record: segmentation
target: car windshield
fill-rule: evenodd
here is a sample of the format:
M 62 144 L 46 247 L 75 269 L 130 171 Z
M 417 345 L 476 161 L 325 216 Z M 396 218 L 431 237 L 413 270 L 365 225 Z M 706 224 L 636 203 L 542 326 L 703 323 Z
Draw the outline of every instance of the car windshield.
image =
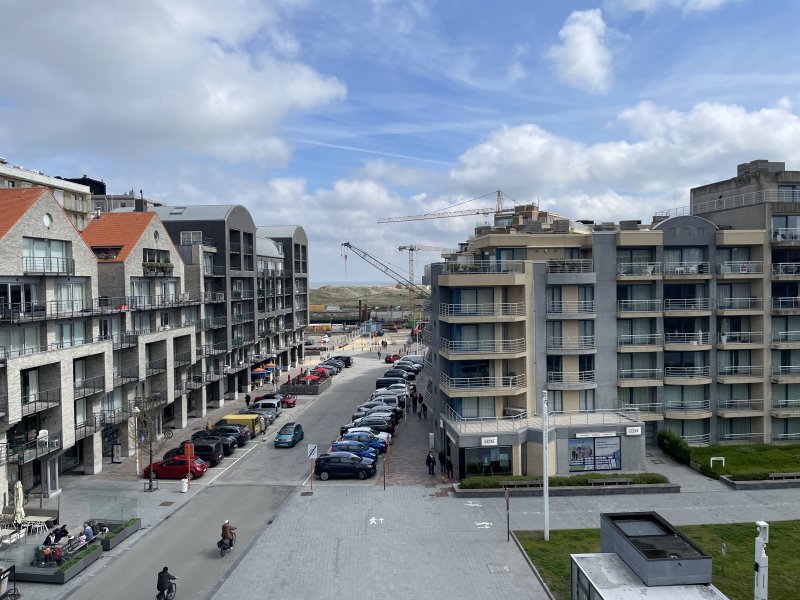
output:
M 194 464 L 199 466 L 205 464 L 203 459 L 199 458 L 196 458 L 193 460 Z M 183 464 L 185 464 L 184 462 Z
M 291 426 L 285 426 L 280 430 L 279 434 L 286 434 L 290 435 L 294 433 L 294 428 Z

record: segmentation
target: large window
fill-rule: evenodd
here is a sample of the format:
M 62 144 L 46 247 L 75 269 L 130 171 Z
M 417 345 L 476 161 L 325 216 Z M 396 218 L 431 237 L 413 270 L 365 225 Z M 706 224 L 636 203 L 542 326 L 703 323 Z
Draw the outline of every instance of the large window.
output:
M 31 238 L 25 237 L 23 241 L 23 261 L 25 270 L 30 271 L 53 272 L 66 272 L 72 270 L 71 245 L 68 241 Z
M 495 447 L 486 447 L 464 448 L 464 464 L 466 476 L 485 476 L 512 475 L 512 450 L 511 446 L 499 446 Z
M 569 439 L 569 472 L 575 472 L 609 470 L 618 470 L 622 468 L 621 464 L 620 437 L 615 436 L 611 437 L 581 438 Z

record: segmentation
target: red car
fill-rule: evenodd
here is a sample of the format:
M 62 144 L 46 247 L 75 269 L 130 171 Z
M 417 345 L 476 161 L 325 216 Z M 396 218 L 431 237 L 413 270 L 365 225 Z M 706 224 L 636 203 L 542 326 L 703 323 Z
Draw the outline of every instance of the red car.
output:
M 197 457 L 193 458 L 190 471 L 188 468 L 188 457 L 183 455 L 172 457 L 166 460 L 154 462 L 152 466 L 154 477 L 159 478 L 165 478 L 181 479 L 186 477 L 188 469 L 190 478 L 193 479 L 200 477 L 206 472 L 208 465 L 201 459 Z M 145 466 L 143 476 L 149 479 L 150 466 Z
M 390 354 L 385 357 L 385 363 L 393 363 L 399 360 L 400 360 L 401 356 L 397 354 Z
M 274 392 L 275 393 L 269 393 L 256 397 L 256 401 L 264 399 L 267 400 L 279 400 L 283 408 L 294 407 L 296 406 L 297 398 L 293 395 Z

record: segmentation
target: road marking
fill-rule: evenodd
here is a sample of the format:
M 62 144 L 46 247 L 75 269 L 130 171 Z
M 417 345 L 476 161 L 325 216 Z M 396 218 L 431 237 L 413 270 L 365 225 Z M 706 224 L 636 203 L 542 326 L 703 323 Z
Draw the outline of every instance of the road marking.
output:
M 230 468 L 250 452 L 255 449 L 255 446 L 251 446 L 241 451 L 238 451 L 234 458 L 227 462 L 224 467 L 215 467 L 207 470 L 206 472 L 215 471 L 214 476 L 211 480 L 204 481 L 201 485 L 211 485 Z
M 474 501 L 469 501 L 465 503 L 465 506 L 470 507 L 480 507 L 482 506 L 481 503 Z
M 475 522 L 475 526 L 478 528 L 483 529 L 487 529 L 491 528 L 493 524 L 490 522 Z
M 370 526 L 371 525 L 375 525 L 379 523 L 383 524 L 384 519 L 382 518 L 371 517 L 369 521 Z

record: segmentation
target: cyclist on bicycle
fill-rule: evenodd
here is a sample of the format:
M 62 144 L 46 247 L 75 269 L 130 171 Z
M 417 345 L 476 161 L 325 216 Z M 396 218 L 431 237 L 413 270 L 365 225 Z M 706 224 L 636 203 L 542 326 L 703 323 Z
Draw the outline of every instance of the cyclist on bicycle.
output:
M 159 598 L 162 598 L 166 596 L 166 592 L 168 591 L 170 587 L 171 581 L 176 580 L 176 577 L 170 574 L 166 565 L 158 574 L 157 585 L 157 589 L 159 592 Z
M 229 543 L 232 549 L 234 545 L 234 536 L 233 531 L 237 529 L 236 527 L 231 525 L 227 519 L 222 526 L 222 534 L 221 532 L 222 539 L 227 540 Z

